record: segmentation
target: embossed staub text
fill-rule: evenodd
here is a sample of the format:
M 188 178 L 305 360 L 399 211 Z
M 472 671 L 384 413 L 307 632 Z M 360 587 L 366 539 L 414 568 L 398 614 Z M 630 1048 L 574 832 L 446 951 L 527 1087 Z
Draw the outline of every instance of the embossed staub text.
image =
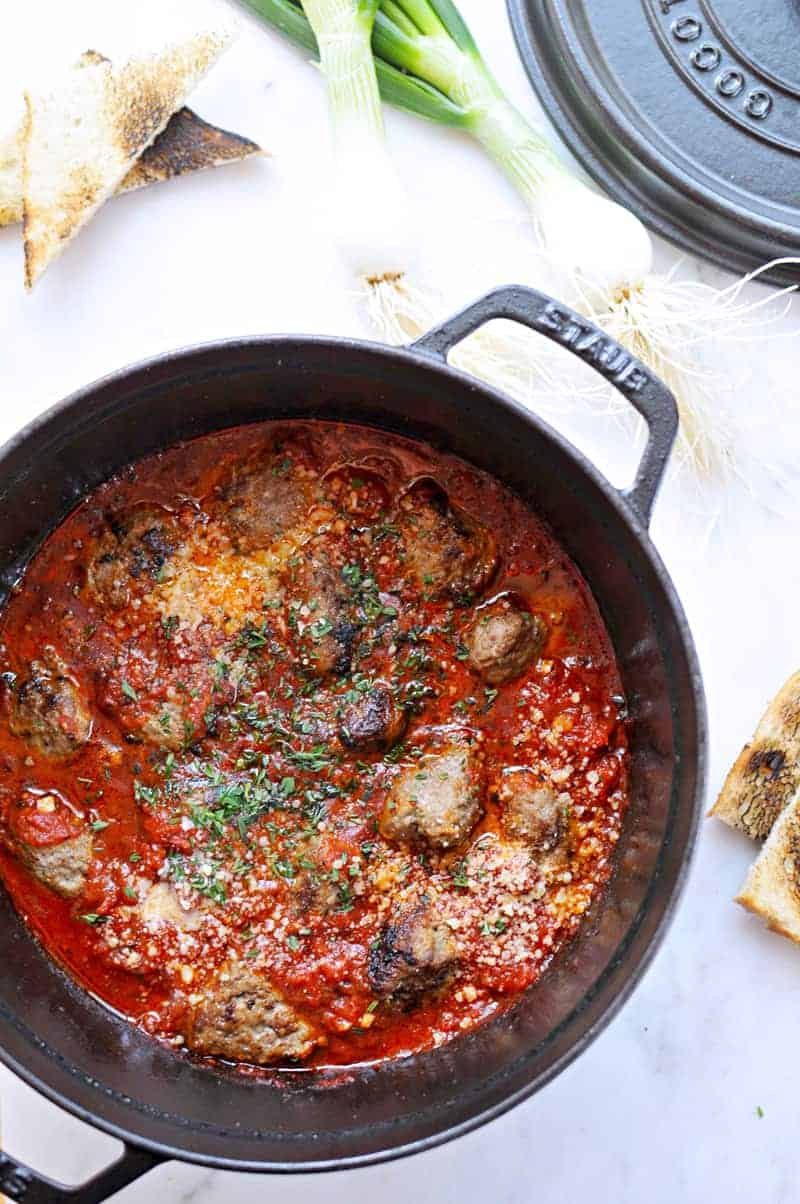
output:
M 538 318 L 537 325 L 541 330 L 549 332 L 563 345 L 572 349 L 581 359 L 597 368 L 621 390 L 630 394 L 638 392 L 650 379 L 639 364 L 624 348 L 570 311 L 551 302 Z

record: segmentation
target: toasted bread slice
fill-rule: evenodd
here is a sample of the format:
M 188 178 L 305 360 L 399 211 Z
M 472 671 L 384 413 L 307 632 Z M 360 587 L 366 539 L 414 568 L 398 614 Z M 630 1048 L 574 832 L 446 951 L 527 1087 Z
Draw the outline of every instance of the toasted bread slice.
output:
M 0 141 L 0 227 L 22 221 L 22 162 L 23 158 L 22 125 Z
M 777 819 L 767 840 L 751 869 L 736 901 L 749 910 L 761 916 L 774 930 L 800 943 L 800 790 L 793 797 Z
M 750 743 L 746 745 L 729 773 L 718 798 L 710 813 L 754 839 L 763 840 L 768 836 L 776 820 L 800 787 L 800 673 L 795 673 L 785 684 L 768 706 Z
M 189 108 L 183 108 L 173 115 L 165 129 L 132 167 L 117 188 L 115 196 L 188 173 L 267 153 L 255 142 L 206 122 Z M 20 131 L 16 139 L 9 138 L 6 143 L 0 143 L 0 227 L 22 221 L 23 213 L 22 188 L 22 139 Z
M 232 29 L 223 27 L 195 34 L 157 54 L 114 65 L 98 55 L 87 55 L 49 95 L 25 95 L 27 113 L 23 130 L 23 212 L 26 284 L 28 289 L 115 190 L 142 153 L 164 129 L 173 113 L 184 105 L 187 97 L 232 39 Z
M 185 174 L 266 153 L 259 145 L 247 138 L 215 126 L 203 120 L 189 108 L 183 108 L 174 114 L 164 131 L 144 153 L 123 179 L 118 189 L 119 194 Z

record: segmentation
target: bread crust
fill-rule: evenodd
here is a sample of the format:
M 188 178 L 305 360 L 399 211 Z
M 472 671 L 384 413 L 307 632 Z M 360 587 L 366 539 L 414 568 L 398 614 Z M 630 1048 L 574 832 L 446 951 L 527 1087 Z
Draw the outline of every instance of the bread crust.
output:
M 763 919 L 771 929 L 800 943 L 800 792 L 799 790 L 777 820 L 759 856 L 751 868 L 736 902 Z
M 710 814 L 755 840 L 766 840 L 777 819 L 793 799 L 800 785 L 800 672 L 792 675 L 769 704 L 752 739 L 743 749 L 730 771 Z

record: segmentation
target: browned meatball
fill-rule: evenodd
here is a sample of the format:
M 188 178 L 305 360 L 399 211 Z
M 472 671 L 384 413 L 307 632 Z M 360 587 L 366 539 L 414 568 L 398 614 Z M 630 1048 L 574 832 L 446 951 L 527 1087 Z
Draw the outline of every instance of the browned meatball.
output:
M 469 654 L 469 662 L 489 684 L 499 685 L 509 681 L 523 673 L 540 655 L 548 636 L 547 626 L 541 617 L 521 608 L 516 602 L 507 596 L 500 596 L 479 609 L 464 641 Z
M 396 702 L 392 691 L 388 685 L 382 682 L 376 682 L 354 702 L 348 705 L 342 713 L 339 732 L 342 743 L 348 748 L 365 751 L 386 750 L 402 737 L 407 721 L 407 714 Z
M 396 525 L 401 535 L 405 554 L 403 571 L 425 595 L 432 597 L 450 597 L 462 602 L 476 594 L 489 582 L 497 563 L 496 543 L 491 533 L 464 511 L 450 502 L 446 493 L 432 481 L 423 479 L 412 486 L 401 498 Z
M 248 553 L 269 547 L 304 519 L 312 503 L 314 495 L 314 475 L 305 465 L 302 457 L 295 455 L 289 450 L 274 449 L 244 466 L 237 466 L 228 482 L 222 487 L 221 494 L 223 502 L 222 518 L 238 551 Z
M 311 913 L 327 915 L 342 909 L 343 898 L 336 884 L 327 877 L 309 869 L 303 869 L 288 883 L 295 911 L 298 916 L 305 916 Z
M 100 604 L 118 610 L 124 609 L 130 602 L 134 584 L 139 583 L 147 587 L 158 580 L 167 562 L 179 546 L 180 538 L 177 522 L 173 515 L 164 508 L 147 504 L 138 504 L 111 517 L 87 570 L 89 590 Z
M 203 998 L 192 1018 L 186 1040 L 191 1049 L 198 1053 L 254 1064 L 268 1064 L 283 1060 L 299 1060 L 308 1056 L 321 1041 L 321 1037 L 282 997 L 261 974 L 237 963 L 229 963 L 205 986 Z
M 21 841 L 15 842 L 13 846 L 20 860 L 37 879 L 54 892 L 65 898 L 75 898 L 82 893 L 92 855 L 92 833 L 86 832 L 55 844 L 44 846 L 34 846 Z
M 148 714 L 138 729 L 138 737 L 145 741 L 173 751 L 179 751 L 194 739 L 198 739 L 205 734 L 205 728 L 197 732 L 190 721 L 186 708 L 174 701 L 166 700 L 158 707 L 157 712 Z
M 56 759 L 65 759 L 79 751 L 89 739 L 92 726 L 91 714 L 82 692 L 67 671 L 67 667 L 52 647 L 44 648 L 42 659 L 31 662 L 29 675 L 14 689 L 9 691 L 9 726 L 12 732 L 47 756 Z
M 297 630 L 302 664 L 319 675 L 344 674 L 350 669 L 352 650 L 357 628 L 350 620 L 351 597 L 340 573 L 327 557 L 324 543 L 318 542 L 308 548 L 302 562 L 291 569 L 286 587 L 290 600 L 290 625 Z
M 435 752 L 424 755 L 412 765 L 401 770 L 393 782 L 380 816 L 379 825 L 382 835 L 389 840 L 430 846 L 437 849 L 449 849 L 465 840 L 481 816 L 481 771 L 474 746 L 467 739 L 454 739 Z
M 394 997 L 397 1001 L 411 1004 L 424 992 L 442 986 L 454 968 L 457 957 L 457 948 L 450 927 L 435 915 L 433 907 L 426 896 L 419 901 L 408 907 L 385 927 L 376 945 L 371 949 L 369 963 L 369 978 L 372 989 L 380 997 Z
M 551 852 L 563 842 L 567 828 L 565 807 L 549 786 L 545 785 L 535 773 L 526 769 L 512 769 L 504 773 L 499 791 L 499 799 L 503 809 L 502 823 L 505 831 L 510 837 L 529 843 L 537 852 Z
M 322 834 L 315 834 L 306 838 L 295 850 L 295 876 L 287 882 L 296 912 L 301 916 L 309 913 L 328 914 L 342 909 L 345 899 L 340 886 L 347 886 L 346 874 L 333 867 L 339 855 Z

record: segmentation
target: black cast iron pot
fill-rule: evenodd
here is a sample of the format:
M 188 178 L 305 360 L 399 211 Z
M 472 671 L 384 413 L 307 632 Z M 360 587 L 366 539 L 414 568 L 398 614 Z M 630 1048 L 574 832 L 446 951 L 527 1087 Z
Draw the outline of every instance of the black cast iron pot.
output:
M 426 439 L 497 476 L 533 505 L 577 563 L 595 594 L 616 647 L 632 715 L 632 801 L 605 905 L 545 977 L 511 1011 L 481 1029 L 434 1051 L 326 1082 L 322 1073 L 297 1071 L 266 1082 L 196 1063 L 151 1040 L 85 993 L 48 958 L 0 891 L 0 1057 L 15 1073 L 55 1102 L 126 1143 L 121 1161 L 81 1188 L 65 1189 L 0 1154 L 0 1193 L 24 1201 L 100 1201 L 163 1159 L 176 1158 L 238 1171 L 303 1171 L 353 1167 L 421 1150 L 489 1120 L 540 1088 L 588 1045 L 633 989 L 663 936 L 685 876 L 702 798 L 705 753 L 704 706 L 700 677 L 685 617 L 645 528 L 678 425 L 670 393 L 624 350 L 572 311 L 534 291 L 513 287 L 493 293 L 404 351 L 338 339 L 276 337 L 225 342 L 163 356 L 117 373 L 77 393 L 28 426 L 0 452 L 0 587 L 6 593 L 44 537 L 86 493 L 132 460 L 182 440 L 230 426 L 276 417 L 345 419 Z M 470 332 L 495 317 L 515 319 L 568 348 L 616 385 L 648 422 L 649 440 L 632 489 L 620 494 L 570 445 L 519 405 L 446 366 L 446 354 Z

